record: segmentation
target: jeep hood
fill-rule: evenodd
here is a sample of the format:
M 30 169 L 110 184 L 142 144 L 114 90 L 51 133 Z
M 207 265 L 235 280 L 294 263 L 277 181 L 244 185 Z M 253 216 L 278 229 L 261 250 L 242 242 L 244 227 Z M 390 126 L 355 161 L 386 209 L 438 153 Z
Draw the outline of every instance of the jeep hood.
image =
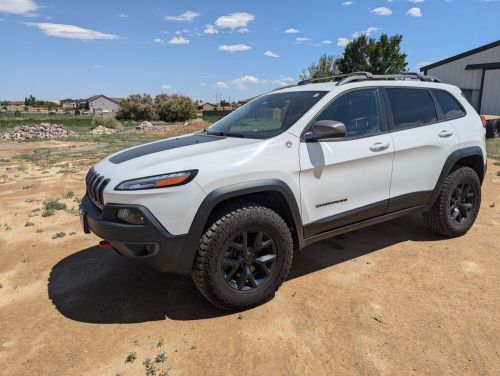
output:
M 162 140 L 134 147 L 115 153 L 95 166 L 97 171 L 108 178 L 120 178 L 120 180 L 192 169 L 196 169 L 200 159 L 205 155 L 224 151 L 260 142 L 260 139 L 241 138 L 217 136 L 199 133 Z

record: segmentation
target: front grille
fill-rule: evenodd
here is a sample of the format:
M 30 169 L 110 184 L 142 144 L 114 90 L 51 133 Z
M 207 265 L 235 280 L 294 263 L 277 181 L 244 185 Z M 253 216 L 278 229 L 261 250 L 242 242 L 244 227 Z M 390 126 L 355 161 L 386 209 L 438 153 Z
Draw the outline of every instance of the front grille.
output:
M 107 184 L 109 183 L 110 179 L 106 179 L 103 175 L 99 175 L 92 167 L 87 174 L 85 179 L 86 183 L 86 189 L 87 195 L 91 198 L 92 202 L 102 210 L 104 204 L 103 199 L 103 192 Z

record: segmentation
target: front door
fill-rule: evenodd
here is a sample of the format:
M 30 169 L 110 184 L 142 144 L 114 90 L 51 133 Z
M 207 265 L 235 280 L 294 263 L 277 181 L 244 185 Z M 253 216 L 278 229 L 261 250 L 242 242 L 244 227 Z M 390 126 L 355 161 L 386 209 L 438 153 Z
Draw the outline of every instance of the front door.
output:
M 301 204 L 304 227 L 304 237 L 309 237 L 353 223 L 380 215 L 385 212 L 389 196 L 394 148 L 391 136 L 388 132 L 385 111 L 381 103 L 381 95 L 377 88 L 366 88 L 347 92 L 334 99 L 318 116 L 314 121 L 325 120 L 335 120 L 346 124 L 347 135 L 341 139 L 312 142 L 301 142 L 299 154 L 301 166 L 300 178 L 301 194 Z

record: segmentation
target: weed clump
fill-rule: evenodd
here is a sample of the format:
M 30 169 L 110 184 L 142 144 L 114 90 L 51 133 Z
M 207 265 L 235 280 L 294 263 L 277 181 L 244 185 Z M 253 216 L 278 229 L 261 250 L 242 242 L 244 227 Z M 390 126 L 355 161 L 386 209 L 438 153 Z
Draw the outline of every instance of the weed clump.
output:
M 43 210 L 42 217 L 46 217 L 54 215 L 55 211 L 58 210 L 63 210 L 67 208 L 66 204 L 62 203 L 57 200 L 51 200 L 53 199 L 45 201 L 44 200 L 43 206 Z
M 65 237 L 66 235 L 66 233 L 64 232 L 59 232 L 57 233 L 56 233 L 52 235 L 52 239 L 56 239 Z

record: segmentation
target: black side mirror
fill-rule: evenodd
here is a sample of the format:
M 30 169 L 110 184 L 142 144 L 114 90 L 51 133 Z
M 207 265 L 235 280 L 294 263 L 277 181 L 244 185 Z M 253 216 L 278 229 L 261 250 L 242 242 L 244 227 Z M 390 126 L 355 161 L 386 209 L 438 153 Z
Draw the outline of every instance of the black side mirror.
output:
M 315 122 L 312 126 L 312 131 L 308 132 L 304 135 L 306 140 L 315 140 L 337 138 L 341 138 L 345 137 L 346 133 L 346 128 L 344 124 L 338 121 L 330 120 L 322 120 Z

